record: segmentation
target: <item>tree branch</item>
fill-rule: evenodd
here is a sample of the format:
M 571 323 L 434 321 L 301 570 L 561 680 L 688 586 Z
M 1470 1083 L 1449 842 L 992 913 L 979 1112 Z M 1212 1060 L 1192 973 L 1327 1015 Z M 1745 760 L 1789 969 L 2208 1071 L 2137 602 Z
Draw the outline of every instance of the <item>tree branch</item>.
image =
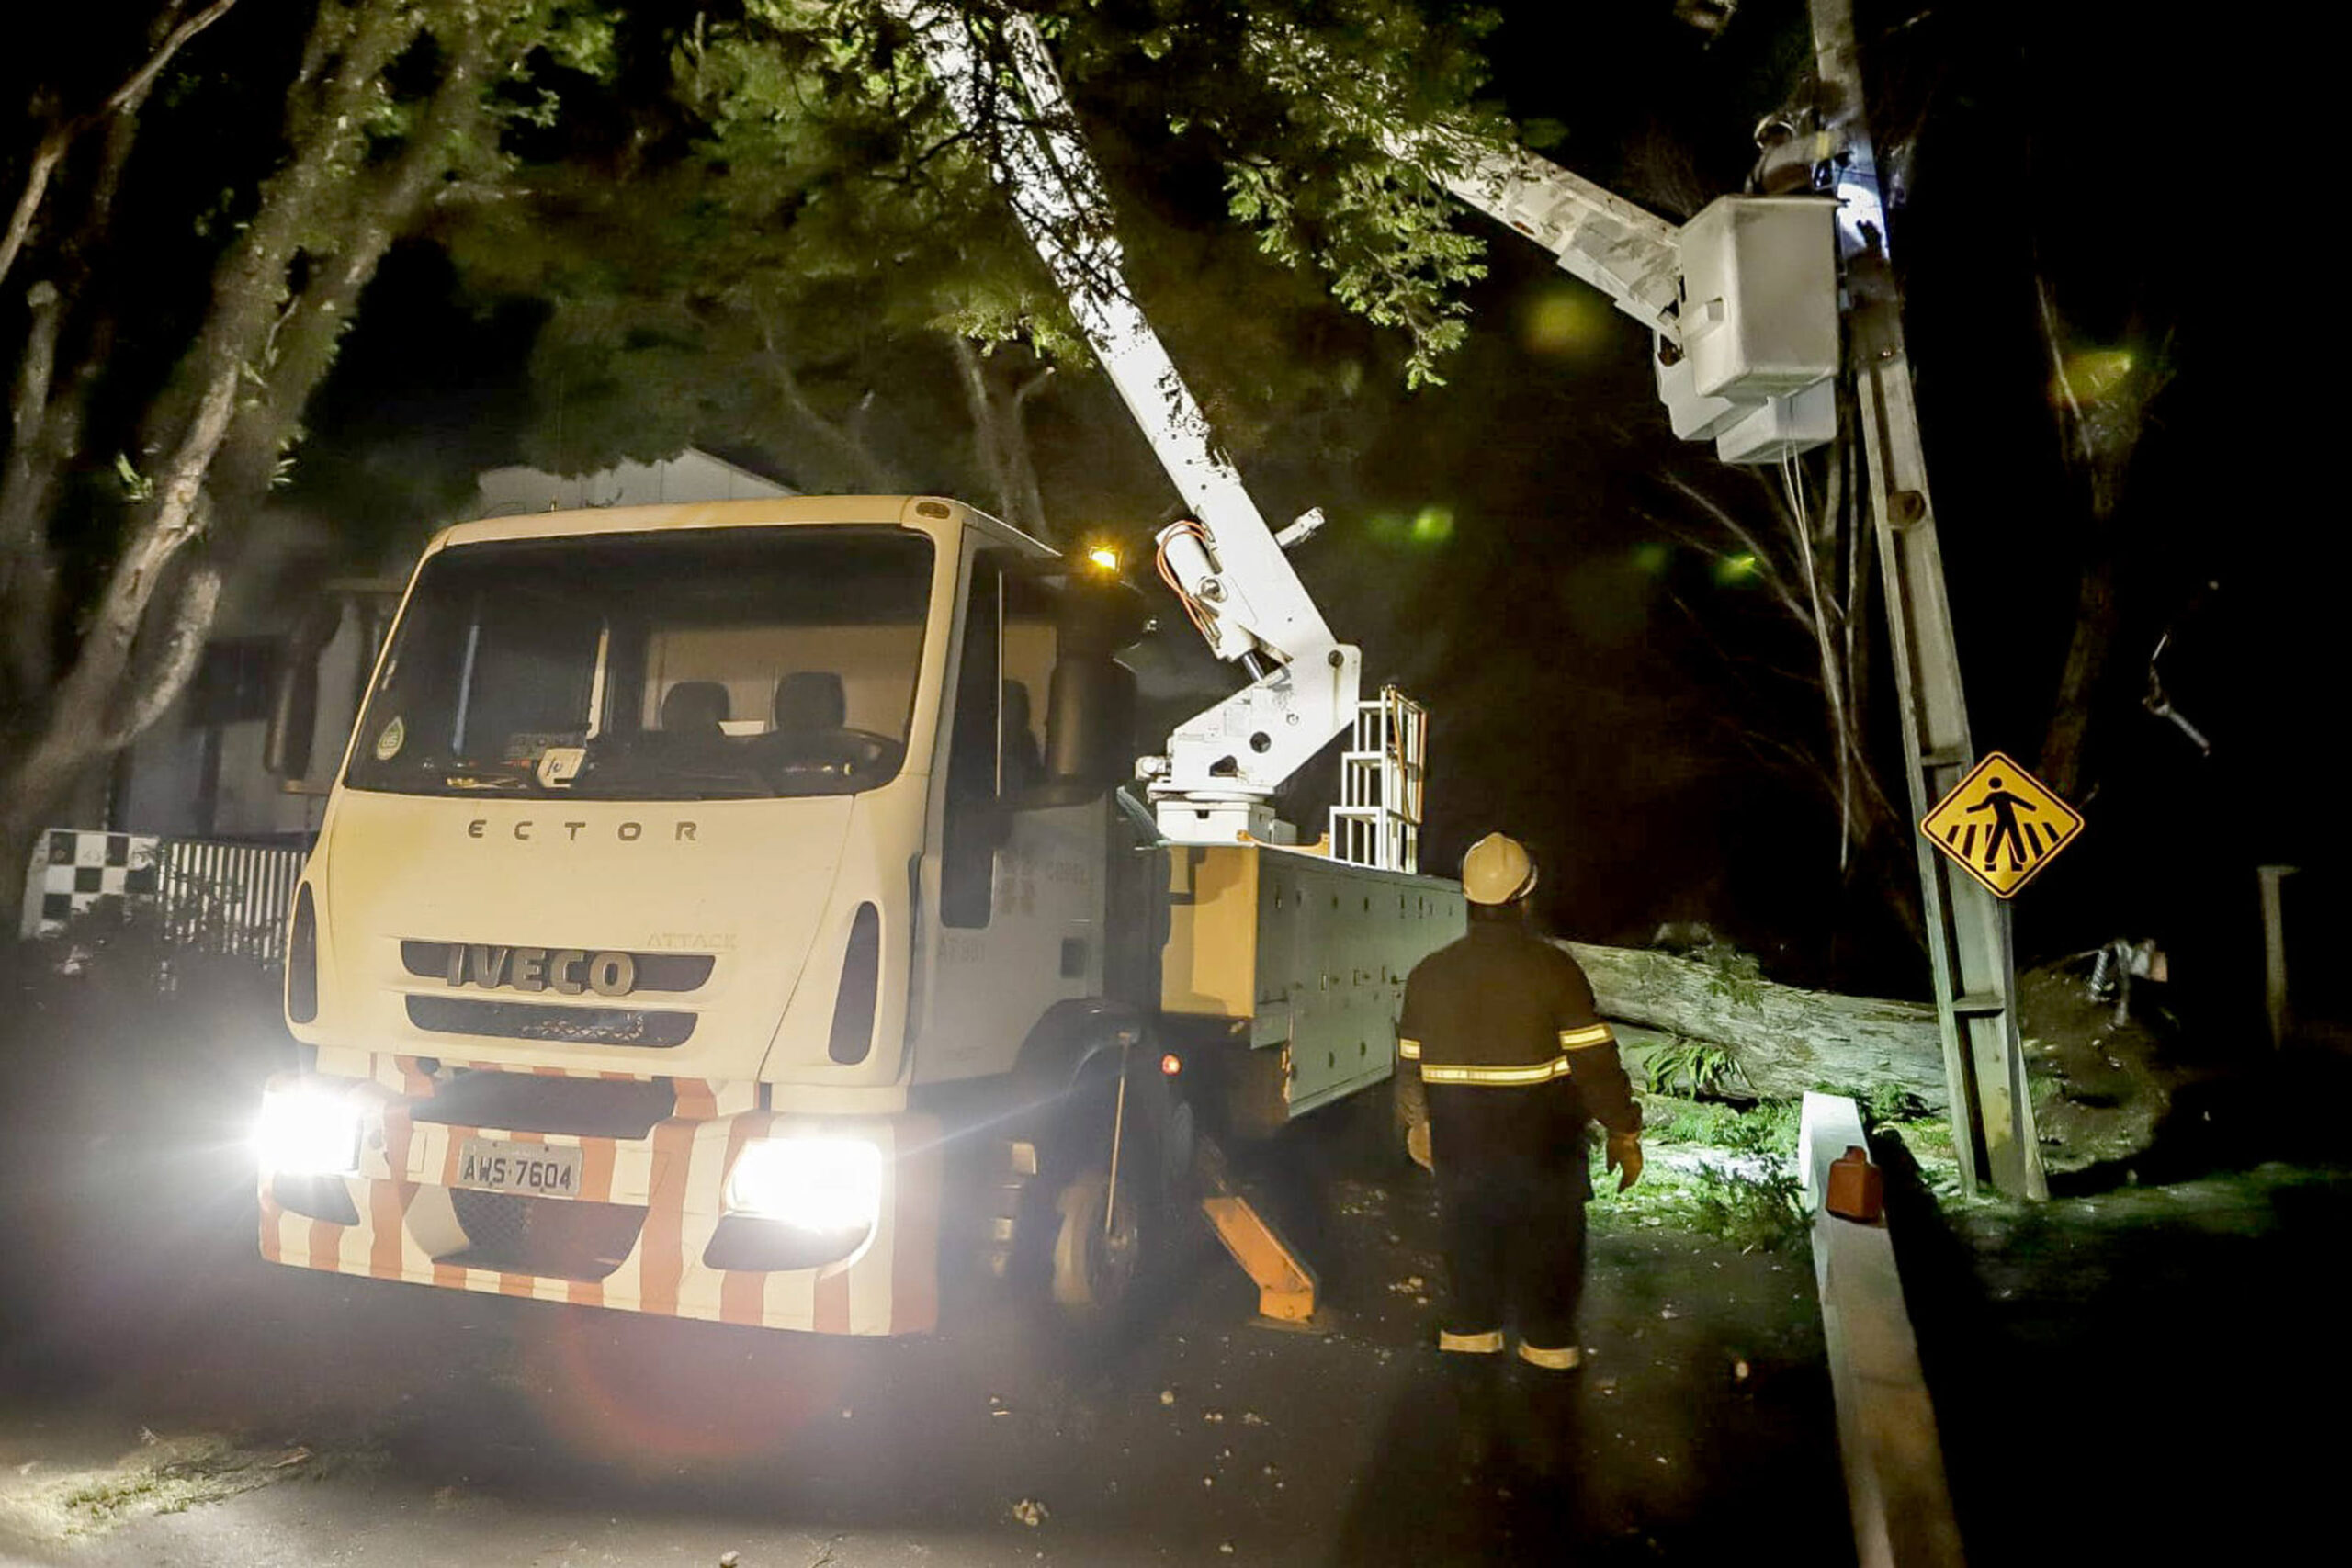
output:
M 1052 531 L 1047 526 L 1036 464 L 1026 431 L 1025 408 L 1031 398 L 1046 387 L 1056 375 L 1056 367 L 1047 365 L 1024 380 L 1013 393 L 1006 420 L 1011 473 L 1023 513 L 1018 525 L 1040 538 L 1052 542 Z
M 209 562 L 199 562 L 187 571 L 164 626 L 150 626 L 143 640 L 160 637 L 148 668 L 127 680 L 124 710 L 102 738 L 96 750 L 98 755 L 107 755 L 132 743 L 168 711 L 198 668 L 215 619 L 221 585 L 220 573 Z
M 983 358 L 972 341 L 958 332 L 950 339 L 974 432 L 977 453 L 989 478 L 995 512 L 1001 517 L 1012 511 L 1012 483 L 999 427 L 1000 422 L 987 381 Z
M 304 292 L 288 300 L 266 335 L 265 386 L 238 412 L 209 486 L 224 505 L 240 509 L 267 492 L 279 459 L 294 439 L 301 412 L 331 366 L 365 289 L 396 236 L 412 225 L 447 164 L 452 141 L 480 129 L 484 111 L 481 77 L 492 50 L 496 23 L 469 19 L 448 55 L 440 79 L 409 138 L 387 170 L 343 183 L 343 210 L 325 225 L 343 237 L 334 254 L 317 255 Z
M 218 367 L 170 463 L 159 493 L 110 573 L 70 670 L 60 683 L 38 739 L 7 779 L 6 818 L 12 830 L 23 825 L 19 818 L 42 814 L 82 770 L 99 756 L 106 731 L 100 716 L 107 712 L 122 681 L 151 602 L 180 550 L 195 537 L 209 517 L 202 492 L 202 479 L 232 418 L 239 367 L 232 363 Z
M 49 604 L 55 571 L 42 527 L 48 489 L 43 448 L 62 308 L 56 288 L 45 281 L 28 290 L 27 333 L 11 401 L 11 442 L 6 471 L 0 474 L 0 613 L 8 623 L 0 633 L 0 659 L 5 659 L 6 707 L 13 709 L 28 701 L 46 684 L 48 672 Z
M 422 22 L 410 6 L 356 6 L 320 5 L 312 33 L 350 31 L 334 52 L 314 133 L 295 140 L 293 157 L 263 184 L 260 203 L 239 242 L 217 266 L 204 323 L 168 390 L 155 403 L 142 444 L 152 451 L 174 446 L 224 365 L 233 372 L 255 364 L 270 324 L 282 313 L 290 265 L 325 202 L 335 200 L 337 182 L 349 178 L 365 141 L 366 109 L 382 73 L 413 39 Z
M 0 283 L 5 283 L 44 199 L 51 176 L 74 141 L 98 121 L 117 114 L 134 114 L 172 57 L 191 39 L 220 18 L 235 4 L 235 0 L 215 0 L 203 11 L 180 22 L 152 50 L 146 60 L 94 110 L 62 122 L 44 136 L 35 152 L 5 234 L 0 234 Z
M 23 187 L 5 234 L 0 236 L 0 283 L 5 281 L 30 230 L 34 217 L 45 197 L 51 175 L 72 143 L 72 128 L 62 126 L 52 129 L 37 146 L 28 165 Z

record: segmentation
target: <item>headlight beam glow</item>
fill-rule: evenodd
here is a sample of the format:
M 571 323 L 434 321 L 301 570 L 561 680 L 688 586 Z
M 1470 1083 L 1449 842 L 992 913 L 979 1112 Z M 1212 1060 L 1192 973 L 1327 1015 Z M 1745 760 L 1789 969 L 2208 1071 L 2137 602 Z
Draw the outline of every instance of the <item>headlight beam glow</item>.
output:
M 345 1096 L 317 1085 L 266 1091 L 253 1140 L 256 1158 L 263 1171 L 292 1175 L 351 1175 L 357 1171 L 362 1115 Z
M 728 1212 L 769 1219 L 808 1231 L 849 1231 L 872 1226 L 879 1216 L 883 1173 L 882 1151 L 876 1144 L 860 1139 L 832 1136 L 756 1139 L 744 1146 L 728 1178 L 725 1196 Z

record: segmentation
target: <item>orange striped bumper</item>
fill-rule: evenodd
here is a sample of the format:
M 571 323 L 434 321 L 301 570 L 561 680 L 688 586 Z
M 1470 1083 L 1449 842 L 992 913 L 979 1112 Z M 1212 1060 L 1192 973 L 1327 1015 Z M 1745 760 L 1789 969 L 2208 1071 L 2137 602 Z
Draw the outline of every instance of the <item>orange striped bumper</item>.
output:
M 260 1252 L 271 1262 L 356 1276 L 755 1326 L 842 1335 L 881 1336 L 922 1333 L 936 1327 L 939 1179 L 939 1124 L 928 1116 L 816 1118 L 722 1106 L 749 1095 L 681 1083 L 677 1112 L 638 1140 L 458 1126 L 412 1120 L 414 1101 L 380 1083 L 345 1082 L 366 1113 L 359 1171 L 342 1179 L 358 1219 L 349 1225 L 293 1212 L 276 1201 L 270 1172 L 261 1174 Z M 818 1133 L 868 1139 L 882 1148 L 885 1177 L 879 1219 L 871 1236 L 847 1258 L 820 1267 L 779 1270 L 725 1269 L 708 1267 L 704 1257 L 721 1218 L 724 1180 L 738 1153 L 753 1138 Z M 602 1278 L 573 1278 L 469 1265 L 478 1251 L 460 1217 L 455 1186 L 461 1143 L 475 1137 L 582 1149 L 582 1201 L 643 1213 L 626 1256 Z

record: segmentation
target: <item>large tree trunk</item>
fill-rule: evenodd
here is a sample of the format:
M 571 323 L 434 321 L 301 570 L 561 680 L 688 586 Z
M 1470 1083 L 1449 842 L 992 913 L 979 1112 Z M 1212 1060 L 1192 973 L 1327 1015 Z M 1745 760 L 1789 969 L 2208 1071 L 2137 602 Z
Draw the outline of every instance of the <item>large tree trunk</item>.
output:
M 1915 1095 L 1932 1111 L 1948 1105 L 1937 1014 L 1929 1005 L 1811 991 L 1727 975 L 1709 964 L 1656 952 L 1563 942 L 1592 982 L 1600 1014 L 1610 1020 L 1721 1046 L 1729 1053 L 1748 1086 L 1762 1097 L 1793 1098 L 1811 1089 L 1889 1089 Z

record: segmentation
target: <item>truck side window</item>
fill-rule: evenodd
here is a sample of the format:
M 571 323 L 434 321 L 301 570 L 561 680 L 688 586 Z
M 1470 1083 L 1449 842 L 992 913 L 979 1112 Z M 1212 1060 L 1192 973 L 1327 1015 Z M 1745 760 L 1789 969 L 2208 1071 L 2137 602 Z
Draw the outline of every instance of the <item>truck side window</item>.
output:
M 1001 835 L 999 808 L 1002 697 L 1002 639 L 1001 631 L 1004 581 L 1001 557 L 984 553 L 974 558 L 966 606 L 947 771 L 940 917 L 944 926 L 971 929 L 987 927 L 990 921 L 995 852 Z

